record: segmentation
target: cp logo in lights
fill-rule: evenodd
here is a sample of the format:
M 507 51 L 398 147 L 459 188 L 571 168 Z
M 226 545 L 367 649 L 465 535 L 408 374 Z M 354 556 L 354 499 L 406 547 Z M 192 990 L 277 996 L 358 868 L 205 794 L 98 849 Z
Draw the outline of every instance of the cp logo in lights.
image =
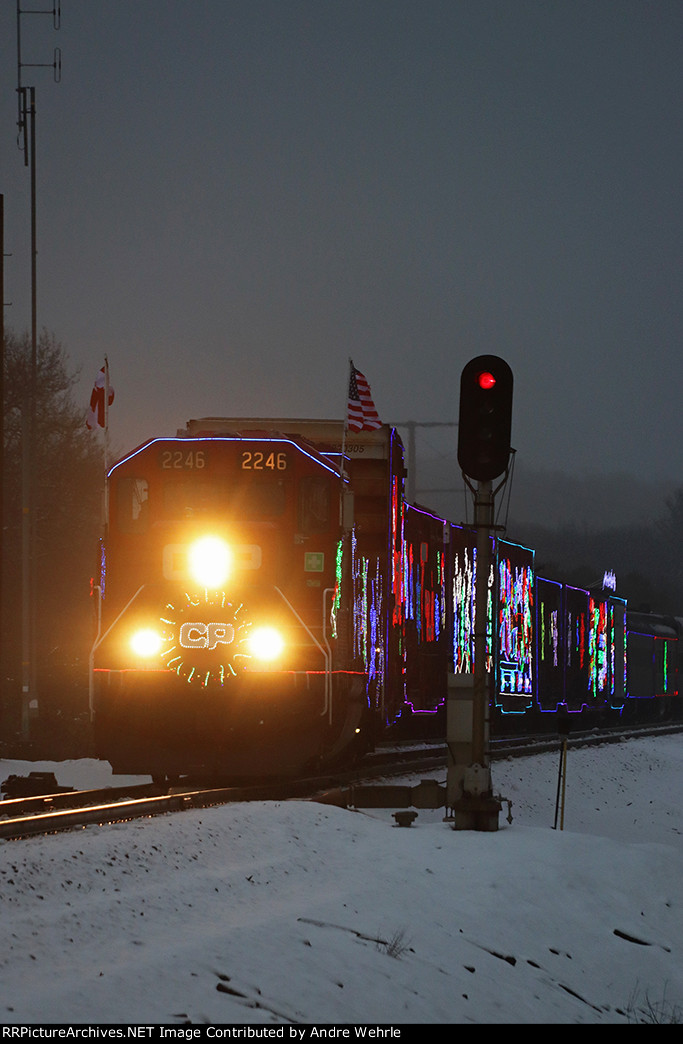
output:
M 182 647 L 188 649 L 202 649 L 215 650 L 219 644 L 230 645 L 234 640 L 235 631 L 232 623 L 220 622 L 186 621 L 181 625 L 179 633 L 179 642 Z
M 242 605 L 229 602 L 224 592 L 205 592 L 203 596 L 182 601 L 178 604 L 168 603 L 161 619 L 164 630 L 164 645 L 160 654 L 167 667 L 191 684 L 202 687 L 223 685 L 243 669 L 248 658 L 245 647 L 250 625 Z

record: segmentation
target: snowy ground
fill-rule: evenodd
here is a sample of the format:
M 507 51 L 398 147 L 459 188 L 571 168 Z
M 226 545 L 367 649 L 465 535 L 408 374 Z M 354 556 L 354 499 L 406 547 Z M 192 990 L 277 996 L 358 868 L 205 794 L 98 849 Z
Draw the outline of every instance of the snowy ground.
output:
M 683 1006 L 683 735 L 568 753 L 564 830 L 553 830 L 558 754 L 493 764 L 495 789 L 512 801 L 513 822 L 492 833 L 453 832 L 438 812 L 421 811 L 411 829 L 396 828 L 390 811 L 351 811 L 305 802 L 242 804 L 16 842 L 0 841 L 0 905 L 3 945 L 0 955 L 0 1023 L 226 1024 L 283 1026 L 287 1024 L 624 1023 L 638 1019 L 638 1007 L 670 1014 Z M 38 769 L 54 771 L 60 785 L 91 786 L 125 781 L 95 761 L 34 764 L 0 761 L 0 779 Z

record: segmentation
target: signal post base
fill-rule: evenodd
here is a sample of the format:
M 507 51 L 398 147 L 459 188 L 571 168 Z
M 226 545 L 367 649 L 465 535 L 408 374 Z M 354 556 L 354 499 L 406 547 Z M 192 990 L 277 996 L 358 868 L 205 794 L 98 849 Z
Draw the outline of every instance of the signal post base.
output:
M 498 829 L 498 816 L 502 807 L 499 799 L 493 795 L 488 749 L 488 716 L 485 712 L 478 743 L 474 739 L 476 714 L 475 675 L 463 673 L 449 675 L 447 709 L 447 751 L 446 822 L 452 823 L 454 830 L 494 831 Z
M 499 827 L 499 814 L 502 808 L 501 803 L 498 799 L 491 795 L 471 796 L 465 795 L 451 807 L 445 821 L 451 823 L 453 830 L 473 830 L 485 832 L 497 831 Z

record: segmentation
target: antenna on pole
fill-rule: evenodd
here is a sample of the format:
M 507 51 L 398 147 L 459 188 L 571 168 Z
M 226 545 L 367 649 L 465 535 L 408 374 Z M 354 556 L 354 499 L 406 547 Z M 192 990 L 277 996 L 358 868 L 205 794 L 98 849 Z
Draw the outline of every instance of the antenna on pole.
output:
M 30 111 L 27 99 L 27 92 L 33 92 L 34 88 L 24 87 L 22 80 L 22 70 L 26 68 L 53 68 L 54 83 L 61 83 L 61 48 L 55 46 L 52 63 L 31 63 L 22 61 L 21 26 L 22 16 L 52 14 L 53 28 L 58 31 L 61 26 L 61 5 L 59 0 L 53 4 L 52 11 L 29 9 L 22 9 L 20 0 L 17 0 L 17 79 L 18 109 L 17 126 L 18 130 L 17 139 L 18 148 L 24 152 L 24 165 L 28 167 L 30 160 L 29 137 L 27 133 L 28 116 Z
M 51 14 L 55 31 L 61 27 L 61 6 L 59 0 L 54 0 L 52 10 L 21 9 L 21 0 L 17 0 L 17 64 L 18 126 L 17 145 L 24 155 L 24 165 L 30 167 L 31 225 L 31 364 L 28 394 L 22 425 L 24 444 L 23 452 L 22 509 L 22 699 L 21 730 L 23 739 L 29 739 L 30 711 L 37 712 L 35 639 L 36 589 L 35 561 L 36 537 L 35 509 L 36 469 L 37 368 L 37 271 L 35 87 L 23 86 L 22 71 L 26 68 L 52 68 L 55 82 L 61 82 L 61 49 L 55 48 L 52 63 L 31 63 L 23 61 L 21 36 L 22 16 Z
M 407 497 L 409 502 L 414 503 L 418 491 L 416 477 L 417 466 L 416 459 L 416 428 L 454 428 L 458 427 L 458 422 L 419 422 L 412 420 L 395 422 L 394 427 L 402 427 L 408 429 L 408 474 Z

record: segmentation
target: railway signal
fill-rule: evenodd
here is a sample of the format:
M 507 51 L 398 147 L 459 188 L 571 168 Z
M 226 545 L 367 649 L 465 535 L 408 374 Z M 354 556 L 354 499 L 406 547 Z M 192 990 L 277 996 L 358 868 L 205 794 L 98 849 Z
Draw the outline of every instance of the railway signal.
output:
M 454 817 L 454 829 L 496 830 L 501 804 L 492 791 L 489 749 L 489 708 L 492 677 L 487 667 L 488 580 L 491 567 L 491 538 L 494 528 L 494 492 L 491 482 L 508 470 L 510 452 L 513 376 L 509 365 L 498 356 L 484 355 L 471 360 L 463 369 L 461 382 L 458 451 L 458 460 L 466 479 L 476 480 L 477 488 L 470 486 L 474 494 L 474 526 L 476 530 L 476 565 L 474 663 L 471 673 L 454 674 L 449 681 L 449 695 L 447 713 L 448 762 L 447 771 L 447 804 Z
M 513 378 L 509 365 L 502 359 L 493 355 L 483 355 L 473 359 L 464 367 L 461 377 L 458 449 L 458 461 L 466 476 L 477 481 L 491 481 L 507 470 L 510 454 Z

